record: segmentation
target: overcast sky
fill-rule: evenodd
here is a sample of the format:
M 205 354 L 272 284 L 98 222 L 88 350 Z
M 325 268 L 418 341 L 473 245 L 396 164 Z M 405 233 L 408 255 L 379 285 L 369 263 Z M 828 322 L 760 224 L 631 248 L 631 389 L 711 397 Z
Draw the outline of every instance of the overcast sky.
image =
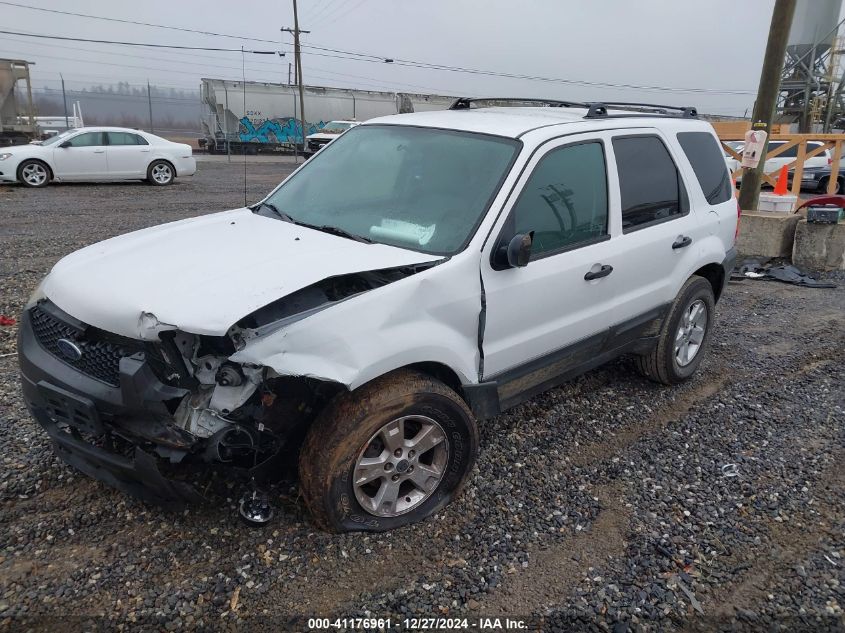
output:
M 390 58 L 562 80 L 671 88 L 677 90 L 645 90 L 496 77 L 330 57 L 334 52 L 303 48 L 304 76 L 307 84 L 458 95 L 512 95 L 583 100 L 634 100 L 697 106 L 705 112 L 742 116 L 753 104 L 774 0 L 601 0 L 299 0 L 300 26 L 312 32 L 302 37 L 305 44 Z M 0 29 L 76 37 L 198 46 L 289 51 L 286 58 L 246 55 L 247 80 L 286 82 L 292 55 L 291 37 L 279 28 L 293 25 L 291 0 L 132 0 L 14 0 L 18 4 L 229 34 L 238 38 L 225 38 L 48 13 L 0 4 Z M 196 89 L 203 76 L 241 79 L 241 53 L 188 52 L 86 43 L 43 40 L 0 34 L 0 56 L 22 58 L 36 62 L 32 72 L 34 87 L 57 86 L 60 71 L 72 86 L 125 81 Z M 239 38 L 270 39 L 277 45 Z

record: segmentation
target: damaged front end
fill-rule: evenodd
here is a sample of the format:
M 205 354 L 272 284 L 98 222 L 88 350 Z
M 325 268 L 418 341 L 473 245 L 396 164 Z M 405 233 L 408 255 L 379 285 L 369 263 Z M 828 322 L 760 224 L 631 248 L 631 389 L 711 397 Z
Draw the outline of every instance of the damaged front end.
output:
M 226 483 L 237 479 L 254 483 L 295 476 L 296 456 L 309 423 L 323 405 L 346 386 L 338 382 L 314 377 L 284 375 L 282 371 L 256 362 L 234 362 L 240 351 L 289 324 L 355 296 L 426 269 L 430 264 L 371 271 L 327 278 L 273 302 L 240 319 L 222 336 L 192 334 L 161 322 L 151 313 L 140 314 L 142 338 L 134 339 L 100 330 L 69 315 L 44 296 L 26 308 L 21 319 L 18 347 L 24 397 L 31 413 L 52 437 L 57 453 L 70 465 L 95 478 L 149 502 L 175 507 L 202 499 L 195 483 L 220 470 Z
M 161 333 L 159 342 L 140 341 L 110 334 L 76 320 L 47 300 L 41 300 L 22 314 L 18 345 L 23 394 L 32 414 L 54 440 L 56 451 L 66 462 L 85 473 L 144 500 L 168 506 L 178 506 L 202 499 L 192 482 L 220 468 L 227 470 L 226 480 L 240 478 L 254 482 L 289 475 L 296 460 L 283 458 L 299 445 L 305 425 L 317 405 L 337 391 L 339 386 L 315 380 L 283 377 L 267 367 L 233 363 L 227 358 L 237 350 L 230 337 L 201 336 L 170 330 Z

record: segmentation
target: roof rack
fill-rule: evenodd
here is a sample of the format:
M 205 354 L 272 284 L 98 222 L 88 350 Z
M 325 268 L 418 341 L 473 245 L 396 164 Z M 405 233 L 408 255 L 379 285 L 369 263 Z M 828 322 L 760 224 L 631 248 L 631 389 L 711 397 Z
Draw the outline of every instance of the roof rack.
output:
M 659 116 L 689 118 L 697 118 L 698 114 L 696 107 L 686 106 L 676 106 L 629 102 L 580 102 L 549 99 L 502 97 L 479 98 L 459 97 L 451 105 L 449 110 L 461 110 L 470 109 L 473 103 L 482 102 L 532 104 L 541 104 L 547 107 L 574 107 L 588 109 L 584 118 L 614 118 L 648 116 Z M 626 113 L 616 114 L 611 114 L 608 110 L 622 110 Z
M 470 109 L 473 103 L 481 102 L 542 104 L 548 107 L 574 107 L 587 108 L 589 104 L 580 102 L 549 99 L 531 98 L 505 97 L 473 98 L 467 97 L 459 97 L 453 102 L 449 108 L 451 110 L 457 110 Z

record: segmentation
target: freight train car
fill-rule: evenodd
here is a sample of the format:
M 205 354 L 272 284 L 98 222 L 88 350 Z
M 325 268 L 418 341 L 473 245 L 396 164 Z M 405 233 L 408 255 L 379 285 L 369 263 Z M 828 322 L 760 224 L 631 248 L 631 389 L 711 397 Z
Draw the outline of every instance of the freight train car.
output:
M 300 120 L 300 103 L 298 87 L 294 85 L 202 78 L 201 95 L 204 114 L 201 122 L 204 136 L 199 143 L 212 153 L 256 153 L 260 150 L 303 149 L 303 132 Z M 326 123 L 332 120 L 363 120 L 386 115 L 448 108 L 455 98 L 445 96 L 371 91 L 313 86 L 305 86 L 306 136 L 316 132 Z

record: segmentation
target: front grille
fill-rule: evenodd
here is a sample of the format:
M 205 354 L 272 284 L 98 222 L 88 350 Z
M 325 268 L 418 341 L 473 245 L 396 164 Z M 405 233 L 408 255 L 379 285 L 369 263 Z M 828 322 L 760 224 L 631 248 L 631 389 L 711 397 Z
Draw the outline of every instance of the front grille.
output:
M 143 350 L 143 344 L 129 339 L 118 341 L 118 337 L 112 336 L 90 327 L 84 329 L 82 333 L 76 328 L 62 321 L 36 304 L 30 311 L 32 327 L 36 338 L 44 349 L 57 358 L 88 376 L 94 378 L 114 387 L 120 386 L 119 369 L 120 359 Z M 59 339 L 66 339 L 77 345 L 82 353 L 79 359 L 69 359 L 61 350 L 58 343 Z

